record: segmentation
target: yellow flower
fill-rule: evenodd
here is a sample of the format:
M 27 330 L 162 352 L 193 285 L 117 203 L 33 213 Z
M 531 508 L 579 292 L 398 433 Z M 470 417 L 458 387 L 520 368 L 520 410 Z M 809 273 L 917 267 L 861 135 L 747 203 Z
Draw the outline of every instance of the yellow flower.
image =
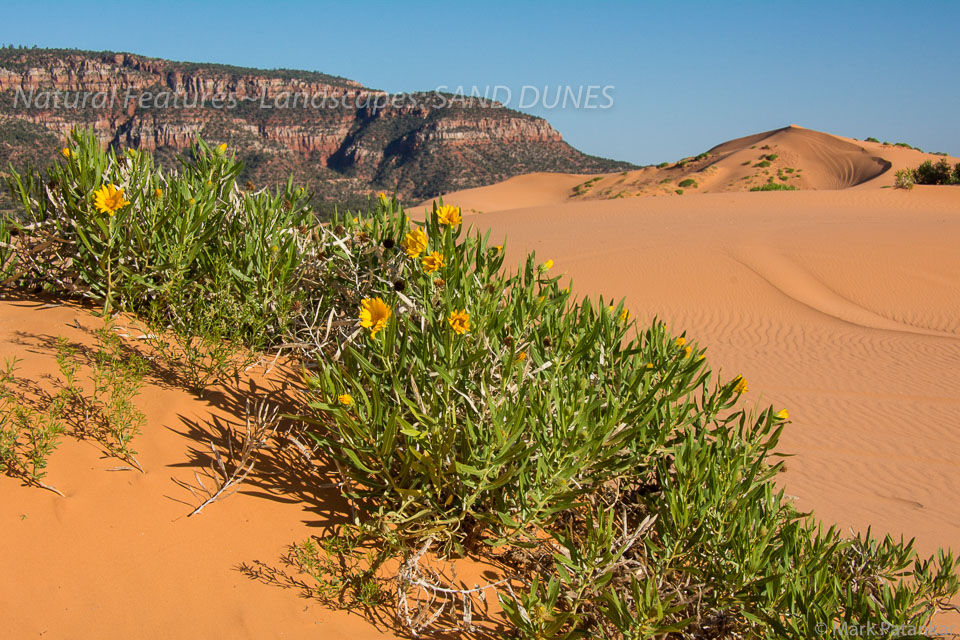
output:
M 705 355 L 703 354 L 702 354 L 698 356 L 697 361 L 701 361 L 705 359 Z
M 227 149 L 227 144 L 225 143 L 221 143 L 217 148 L 220 154 L 225 153 Z
M 163 193 L 162 189 L 160 188 L 156 188 L 154 192 L 155 197 L 159 198 L 162 197 Z
M 498 245 L 494 247 L 495 249 L 498 253 L 502 252 L 503 248 L 503 246 L 502 245 Z
M 207 180 L 206 182 L 206 186 L 212 186 L 212 184 L 213 184 L 211 180 Z
M 127 148 L 127 153 L 131 158 L 136 159 L 138 154 L 136 150 L 131 148 L 129 148 L 128 150 Z
M 432 252 L 423 259 L 422 262 L 425 273 L 433 273 L 445 266 L 444 256 L 440 253 L 436 252 Z
M 352 220 L 353 223 L 358 223 L 359 219 L 358 217 L 354 217 Z
M 366 298 L 361 301 L 360 322 L 362 327 L 369 328 L 373 337 L 386 326 L 387 320 L 392 316 L 392 310 L 380 297 L 375 298 Z
M 550 270 L 554 266 L 554 262 L 552 259 L 548 259 L 543 263 L 539 266 L 539 270 L 543 272 Z
M 684 337 L 680 337 L 675 340 L 675 345 L 680 348 L 683 348 L 686 343 L 686 341 Z
M 630 317 L 630 313 L 628 309 L 624 308 L 621 312 L 619 316 L 620 321 L 622 322 L 626 322 L 628 321 Z
M 427 248 L 428 238 L 426 234 L 419 228 L 405 234 L 404 244 L 406 255 L 411 258 L 416 258 Z
M 437 218 L 440 225 L 453 226 L 461 224 L 461 208 L 450 205 L 445 205 L 437 209 Z
M 355 403 L 353 397 L 349 394 L 342 394 L 338 396 L 338 401 L 341 405 L 346 406 L 351 406 Z
M 780 420 L 788 420 L 789 418 L 789 414 L 787 410 L 786 409 L 782 409 L 775 414 L 775 417 Z
M 647 363 L 646 366 L 647 369 L 653 369 L 654 367 L 653 363 Z
M 387 197 L 386 193 L 382 191 L 378 193 L 378 199 L 382 201 L 387 201 L 388 197 Z
M 455 332 L 461 335 L 470 331 L 469 320 L 470 320 L 469 315 L 465 310 L 455 310 L 449 315 L 448 322 Z
M 73 152 L 70 148 L 66 147 L 64 147 L 61 152 L 64 157 L 69 159 L 69 158 L 73 157 L 74 153 Z
M 190 198 L 188 201 L 188 204 L 193 205 L 194 205 L 196 201 L 195 200 L 194 198 Z
M 736 381 L 736 386 L 734 387 L 734 391 L 739 394 L 742 394 L 748 392 L 748 387 L 746 379 L 741 376 L 737 376 Z
M 520 362 L 524 361 L 527 357 L 527 353 L 524 351 L 520 351 L 516 356 L 516 361 Z
M 102 187 L 94 192 L 94 203 L 96 207 L 100 212 L 113 216 L 116 211 L 130 203 L 124 199 L 123 190 L 117 188 L 112 184 L 100 186 Z
M 690 356 L 692 351 L 692 347 L 688 346 L 684 348 L 684 353 L 685 357 L 689 357 Z

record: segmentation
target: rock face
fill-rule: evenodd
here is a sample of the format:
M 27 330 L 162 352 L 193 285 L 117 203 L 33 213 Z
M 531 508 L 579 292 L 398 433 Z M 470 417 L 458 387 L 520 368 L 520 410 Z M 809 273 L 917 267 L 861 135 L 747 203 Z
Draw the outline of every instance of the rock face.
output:
M 73 127 L 91 127 L 106 147 L 150 149 L 165 159 L 188 148 L 199 135 L 211 143 L 226 142 L 246 162 L 246 178 L 264 184 L 291 174 L 327 200 L 345 199 L 378 190 L 395 190 L 407 198 L 429 198 L 447 191 L 488 184 L 530 171 L 592 172 L 622 170 L 633 166 L 586 155 L 569 146 L 546 121 L 485 100 L 456 100 L 453 96 L 428 93 L 393 95 L 367 88 L 351 80 L 314 72 L 283 70 L 268 71 L 211 64 L 181 63 L 124 53 L 31 49 L 0 49 L 0 163 L 50 158 Z

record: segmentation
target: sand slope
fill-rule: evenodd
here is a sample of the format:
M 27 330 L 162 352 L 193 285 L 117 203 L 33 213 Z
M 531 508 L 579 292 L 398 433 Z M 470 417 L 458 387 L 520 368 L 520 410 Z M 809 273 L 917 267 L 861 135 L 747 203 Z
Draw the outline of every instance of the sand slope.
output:
M 743 374 L 750 382 L 749 400 L 788 408 L 793 419 L 780 450 L 793 453 L 782 481 L 802 509 L 814 510 L 823 520 L 850 528 L 917 536 L 919 548 L 928 553 L 941 545 L 960 550 L 960 505 L 953 492 L 960 483 L 960 346 L 960 187 L 919 187 L 910 192 L 888 189 L 711 194 L 694 197 L 602 200 L 488 213 L 470 219 L 497 240 L 506 235 L 511 259 L 535 249 L 539 259 L 553 258 L 557 272 L 572 277 L 578 291 L 618 298 L 623 296 L 641 325 L 657 317 L 707 348 L 707 357 L 728 376 Z
M 66 436 L 50 461 L 47 481 L 65 494 L 63 498 L 42 489 L 22 486 L 16 479 L 0 474 L 0 612 L 4 638 L 331 638 L 348 639 L 394 637 L 355 614 L 328 610 L 295 588 L 283 588 L 253 580 L 239 569 L 259 561 L 278 568 L 288 545 L 322 533 L 324 526 L 344 520 L 342 506 L 327 493 L 285 483 L 284 477 L 255 472 L 239 492 L 191 517 L 185 517 L 200 502 L 171 479 L 195 483 L 193 472 L 209 463 L 207 439 L 223 444 L 217 425 L 242 425 L 244 397 L 263 398 L 282 404 L 296 375 L 288 371 L 283 376 L 253 377 L 243 382 L 240 393 L 214 393 L 205 401 L 154 378 L 136 401 L 149 418 L 143 434 L 133 441 L 146 472 L 106 470 L 124 463 L 103 457 L 97 445 Z M 0 361 L 16 356 L 23 359 L 18 374 L 52 389 L 52 376 L 58 376 L 53 343 L 59 335 L 79 345 L 91 345 L 91 331 L 103 325 L 101 320 L 74 305 L 43 309 L 40 300 L 0 300 Z M 260 471 L 272 470 L 263 462 Z

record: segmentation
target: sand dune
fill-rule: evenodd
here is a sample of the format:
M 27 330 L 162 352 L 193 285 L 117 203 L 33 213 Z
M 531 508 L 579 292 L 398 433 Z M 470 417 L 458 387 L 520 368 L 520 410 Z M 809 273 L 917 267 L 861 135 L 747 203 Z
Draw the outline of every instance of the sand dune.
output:
M 517 177 L 499 184 L 448 194 L 446 200 L 454 200 L 468 213 L 562 204 L 566 202 L 658 196 L 663 197 L 685 197 L 707 193 L 744 192 L 772 181 L 802 190 L 831 190 L 851 188 L 873 189 L 893 186 L 895 170 L 905 167 L 914 168 L 926 160 L 937 161 L 943 156 L 895 146 L 855 140 L 790 125 L 783 128 L 740 138 L 717 145 L 700 156 L 683 159 L 663 168 L 651 167 L 621 173 L 579 176 L 568 174 L 531 174 Z M 697 186 L 680 186 L 686 180 L 693 180 Z M 960 158 L 948 157 L 952 165 L 960 162 Z
M 242 426 L 244 396 L 283 403 L 297 374 L 287 371 L 282 375 L 254 376 L 244 382 L 241 393 L 214 390 L 205 401 L 154 378 L 136 401 L 147 416 L 147 429 L 133 442 L 146 473 L 107 470 L 124 464 L 104 456 L 95 444 L 65 436 L 50 461 L 46 481 L 65 494 L 64 498 L 0 474 L 0 564 L 3 568 L 0 596 L 4 638 L 335 638 L 350 639 L 394 636 L 373 626 L 359 615 L 327 609 L 289 584 L 284 588 L 252 579 L 240 569 L 257 561 L 279 568 L 287 546 L 322 532 L 324 526 L 344 520 L 344 513 L 331 494 L 283 484 L 282 477 L 255 472 L 238 493 L 206 508 L 200 516 L 186 517 L 200 503 L 190 492 L 174 483 L 173 478 L 196 485 L 193 473 L 209 464 L 207 439 L 224 443 L 216 425 Z M 54 343 L 59 335 L 80 346 L 92 344 L 91 333 L 104 323 L 88 311 L 73 305 L 45 309 L 40 300 L 0 300 L 0 364 L 8 357 L 22 358 L 19 375 L 53 391 L 52 378 L 58 376 Z
M 960 254 L 960 187 L 918 187 L 910 192 L 888 189 L 707 194 L 693 198 L 646 198 L 592 201 L 488 213 L 470 219 L 480 229 L 491 229 L 496 240 L 506 235 L 512 258 L 534 249 L 540 259 L 555 259 L 557 271 L 573 278 L 578 291 L 625 299 L 641 325 L 657 317 L 707 348 L 707 357 L 727 375 L 744 374 L 750 382 L 750 400 L 789 409 L 792 419 L 780 449 L 794 454 L 781 481 L 802 507 L 846 528 L 917 536 L 919 549 L 929 553 L 940 545 L 960 549 L 960 506 L 953 491 L 960 483 Z

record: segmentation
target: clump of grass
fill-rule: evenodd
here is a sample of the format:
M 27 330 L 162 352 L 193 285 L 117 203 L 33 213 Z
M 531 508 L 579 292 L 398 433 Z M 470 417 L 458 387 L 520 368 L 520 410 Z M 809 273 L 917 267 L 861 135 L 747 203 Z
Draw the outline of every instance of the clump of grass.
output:
M 56 407 L 43 411 L 38 411 L 32 407 L 14 389 L 17 381 L 16 376 L 19 360 L 11 358 L 6 360 L 0 372 L 0 471 L 20 478 L 26 483 L 50 490 L 62 496 L 60 491 L 44 482 L 49 457 L 56 449 L 64 429 L 57 417 Z
M 867 137 L 864 141 L 876 143 L 880 143 L 879 139 L 878 139 L 874 137 Z
M 678 183 L 678 186 L 684 188 L 697 188 L 698 184 L 695 180 L 691 178 L 687 178 Z
M 668 178 L 665 178 L 660 181 L 659 184 L 668 184 L 672 182 L 672 178 Z
M 763 168 L 771 166 L 771 162 L 767 160 L 763 160 L 758 162 L 753 165 L 756 168 Z
M 914 171 L 908 168 L 904 168 L 896 171 L 894 175 L 895 177 L 894 187 L 902 189 L 909 190 L 913 188 L 915 184 Z
M 110 325 L 106 324 L 96 332 L 95 350 L 89 361 L 85 361 L 79 351 L 62 338 L 58 339 L 56 356 L 63 382 L 63 387 L 58 397 L 59 410 L 65 419 L 74 425 L 73 433 L 79 437 L 90 436 L 103 446 L 107 453 L 130 463 L 143 470 L 136 458 L 137 453 L 131 446 L 134 438 L 141 432 L 146 420 L 145 415 L 135 406 L 133 399 L 139 395 L 147 369 L 146 359 L 128 349 Z M 81 381 L 80 373 L 85 365 L 90 371 L 85 382 Z
M 675 190 L 675 193 L 678 195 L 683 195 L 685 189 L 679 188 Z
M 602 179 L 602 175 L 588 180 L 574 187 L 573 190 L 574 195 L 581 195 L 585 193 L 596 183 Z
M 769 154 L 764 156 L 764 159 L 770 162 L 777 160 L 779 156 L 776 154 Z
M 779 183 L 769 182 L 759 186 L 752 187 L 749 191 L 780 191 L 797 190 L 797 186 Z

